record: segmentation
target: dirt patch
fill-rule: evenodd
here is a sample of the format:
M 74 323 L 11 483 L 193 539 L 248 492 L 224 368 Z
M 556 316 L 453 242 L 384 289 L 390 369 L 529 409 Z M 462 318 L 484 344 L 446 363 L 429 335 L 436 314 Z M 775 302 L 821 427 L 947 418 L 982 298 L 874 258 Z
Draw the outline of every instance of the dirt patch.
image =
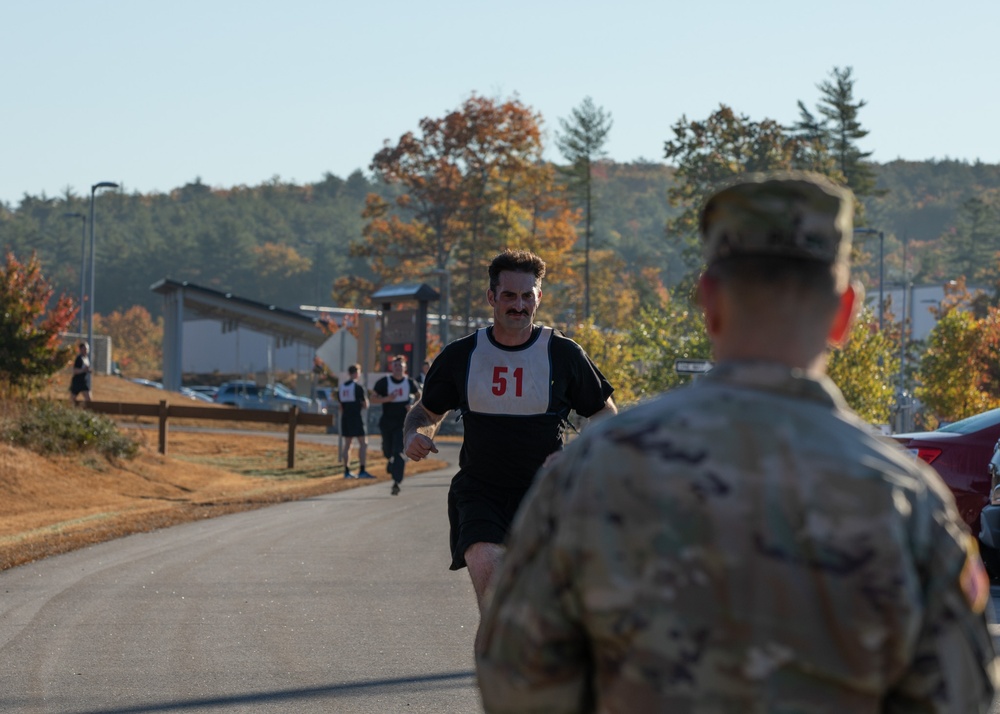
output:
M 156 431 L 129 430 L 144 442 L 139 457 L 130 461 L 109 460 L 92 454 L 50 458 L 0 443 L 0 570 L 122 536 L 191 521 L 387 481 L 385 462 L 378 447 L 379 436 L 369 437 L 368 470 L 377 480 L 344 479 L 335 447 L 296 440 L 296 469 L 286 469 L 287 441 L 282 435 L 224 435 L 171 430 L 167 457 L 157 454 Z M 158 401 L 163 393 L 114 378 L 97 378 L 94 393 L 103 401 Z M 445 461 L 433 460 L 407 464 L 408 475 L 444 467 Z

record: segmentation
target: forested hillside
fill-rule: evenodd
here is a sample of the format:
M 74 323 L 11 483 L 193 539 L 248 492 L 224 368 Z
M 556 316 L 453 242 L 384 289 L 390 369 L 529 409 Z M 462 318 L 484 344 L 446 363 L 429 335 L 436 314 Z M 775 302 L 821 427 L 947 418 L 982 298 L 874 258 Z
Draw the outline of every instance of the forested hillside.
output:
M 964 275 L 970 284 L 993 285 L 1000 279 L 1000 213 L 1000 166 L 947 160 L 918 162 L 899 160 L 875 167 L 879 187 L 887 191 L 882 197 L 865 199 L 866 225 L 884 232 L 886 236 L 886 281 L 899 283 L 903 278 L 904 242 L 906 255 L 906 280 L 919 284 L 943 283 Z
M 259 186 L 212 189 L 197 181 L 163 194 L 99 193 L 96 199 L 95 226 L 97 261 L 96 311 L 103 314 L 138 304 L 147 307 L 154 315 L 160 312 L 160 298 L 149 291 L 150 285 L 165 277 L 184 280 L 284 307 L 329 300 L 329 286 L 336 276 L 365 269 L 349 257 L 349 242 L 361 235 L 361 211 L 368 193 L 377 189 L 358 170 L 345 180 L 328 174 L 322 182 L 301 186 L 274 181 Z M 46 272 L 58 290 L 73 296 L 79 295 L 81 261 L 81 221 L 65 215 L 69 213 L 89 214 L 89 197 L 67 196 L 58 198 L 26 197 L 14 210 L 3 211 L 0 221 L 0 247 L 20 255 L 36 249 Z
M 373 279 L 367 259 L 351 256 L 351 245 L 362 240 L 366 196 L 372 192 L 388 197 L 390 189 L 359 171 L 344 179 L 328 174 L 322 182 L 299 186 L 275 180 L 255 187 L 211 188 L 197 181 L 164 194 L 98 193 L 96 200 L 97 284 L 95 310 L 103 315 L 138 304 L 159 315 L 161 301 L 148 287 L 162 277 L 185 280 L 284 307 L 331 302 L 333 281 L 348 276 Z M 873 167 L 878 187 L 887 191 L 883 196 L 865 198 L 865 225 L 885 232 L 886 282 L 897 282 L 902 278 L 904 240 L 907 253 L 906 278 L 920 284 L 968 276 L 970 284 L 994 284 L 998 279 L 1000 166 L 947 161 L 917 162 L 901 160 Z M 682 264 L 680 244 L 665 233 L 667 220 L 679 212 L 667 202 L 674 169 L 658 162 L 621 164 L 601 160 L 594 164 L 593 250 L 613 252 L 625 265 L 656 269 L 665 284 L 674 285 L 692 266 Z M 34 250 L 58 292 L 76 298 L 80 290 L 82 219 L 65 214 L 89 214 L 89 196 L 68 195 L 55 198 L 27 196 L 16 206 L 0 206 L 0 248 L 25 258 Z M 869 263 L 858 267 L 875 277 L 877 253 L 869 242 Z M 431 275 L 414 276 L 437 285 Z

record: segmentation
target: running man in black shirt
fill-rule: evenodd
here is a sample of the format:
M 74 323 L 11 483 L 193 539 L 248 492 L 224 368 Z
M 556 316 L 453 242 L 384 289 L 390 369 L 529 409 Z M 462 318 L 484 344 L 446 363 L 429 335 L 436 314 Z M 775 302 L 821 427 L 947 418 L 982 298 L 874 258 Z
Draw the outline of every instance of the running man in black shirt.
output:
M 406 375 L 406 356 L 398 355 L 391 359 L 391 375 L 379 379 L 374 385 L 371 400 L 372 404 L 381 404 L 383 409 L 379 424 L 382 440 L 382 448 L 387 461 L 387 469 L 393 480 L 392 495 L 398 495 L 404 475 L 405 463 L 403 456 L 403 427 L 406 414 L 412 403 L 420 398 L 421 391 L 416 381 Z
M 514 515 L 537 470 L 550 455 L 562 448 L 566 420 L 572 409 L 585 418 L 616 413 L 611 386 L 579 345 L 551 328 L 532 323 L 542 295 L 541 284 L 546 263 L 529 251 L 505 251 L 490 264 L 487 298 L 494 311 L 494 324 L 449 344 L 434 361 L 427 373 L 422 397 L 407 414 L 404 427 L 405 455 L 416 461 L 437 450 L 432 439 L 444 415 L 451 409 L 460 409 L 465 429 L 459 470 L 449 492 L 449 516 L 451 527 L 452 570 L 467 567 L 482 611 L 492 575 L 502 559 L 504 541 Z
M 340 403 L 340 433 L 344 440 L 342 455 L 344 463 L 344 478 L 375 478 L 366 471 L 367 436 L 363 410 L 368 408 L 369 402 L 365 388 L 357 381 L 360 369 L 360 365 L 350 365 L 348 369 L 349 379 L 338 387 L 338 399 Z M 359 463 L 359 472 L 356 477 L 350 470 L 350 456 L 352 441 L 355 437 L 358 441 Z

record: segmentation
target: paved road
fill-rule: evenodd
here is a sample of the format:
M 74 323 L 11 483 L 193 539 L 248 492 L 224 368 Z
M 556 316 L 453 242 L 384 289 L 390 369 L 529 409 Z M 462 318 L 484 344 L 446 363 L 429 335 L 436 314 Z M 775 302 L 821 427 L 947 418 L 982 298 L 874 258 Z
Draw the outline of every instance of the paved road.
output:
M 448 572 L 446 494 L 452 469 L 407 478 L 401 496 L 391 497 L 387 483 L 129 537 L 0 573 L 0 712 L 71 714 L 162 712 L 391 712 L 465 713 L 482 711 L 473 676 L 472 646 L 478 614 L 467 574 Z M 443 445 L 442 456 L 457 461 L 457 446 Z

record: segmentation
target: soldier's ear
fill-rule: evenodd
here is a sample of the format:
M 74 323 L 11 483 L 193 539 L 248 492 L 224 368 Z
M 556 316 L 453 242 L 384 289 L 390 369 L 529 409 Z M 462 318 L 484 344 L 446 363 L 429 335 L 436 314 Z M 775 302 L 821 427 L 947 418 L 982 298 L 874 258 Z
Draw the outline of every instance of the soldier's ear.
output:
M 720 287 L 717 279 L 704 272 L 699 279 L 696 296 L 697 300 L 703 311 L 706 325 L 706 330 L 710 336 L 717 334 L 720 328 Z
M 841 346 L 846 342 L 854 322 L 860 311 L 863 301 L 863 287 L 860 283 L 852 282 L 847 287 L 840 297 L 840 302 L 828 335 L 828 342 L 833 346 Z
M 495 295 L 493 289 L 487 289 L 487 297 L 488 301 L 491 306 L 495 306 Z

